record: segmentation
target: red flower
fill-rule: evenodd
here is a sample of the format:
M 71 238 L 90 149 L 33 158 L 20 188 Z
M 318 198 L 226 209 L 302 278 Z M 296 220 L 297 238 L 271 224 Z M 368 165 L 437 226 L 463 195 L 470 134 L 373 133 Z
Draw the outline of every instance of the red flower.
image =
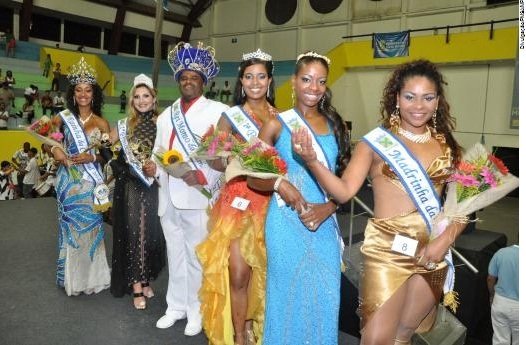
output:
M 502 160 L 493 155 L 489 154 L 488 157 L 488 158 L 497 168 L 503 175 L 507 175 L 509 173 L 509 169 L 506 166 Z
M 214 130 L 214 125 L 211 125 L 208 129 L 204 134 L 202 137 L 201 141 L 204 142 L 210 137 L 214 134 L 215 128 Z

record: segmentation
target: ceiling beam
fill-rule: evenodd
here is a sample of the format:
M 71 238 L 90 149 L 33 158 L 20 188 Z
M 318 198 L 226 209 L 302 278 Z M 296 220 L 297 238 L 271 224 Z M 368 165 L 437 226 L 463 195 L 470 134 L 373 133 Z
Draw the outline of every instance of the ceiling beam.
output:
M 196 20 L 212 5 L 213 1 L 214 0 L 198 0 L 191 10 L 188 15 L 188 19 L 191 21 L 195 21 Z
M 145 15 L 150 17 L 155 18 L 155 7 L 149 6 L 145 6 L 142 4 L 136 3 L 129 1 L 124 2 L 120 0 L 88 0 L 88 1 L 112 7 L 117 8 L 124 6 L 125 10 L 128 11 Z M 193 27 L 201 27 L 201 25 L 197 19 L 191 20 L 186 16 L 168 11 L 164 12 L 164 20 L 180 24 L 186 25 L 190 25 Z

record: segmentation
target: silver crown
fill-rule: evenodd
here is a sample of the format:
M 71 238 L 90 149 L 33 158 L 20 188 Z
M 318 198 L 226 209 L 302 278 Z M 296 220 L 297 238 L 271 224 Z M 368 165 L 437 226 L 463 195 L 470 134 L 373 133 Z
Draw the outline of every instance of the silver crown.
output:
M 242 54 L 242 60 L 245 61 L 252 59 L 258 59 L 264 61 L 272 61 L 272 56 L 262 51 L 258 47 L 257 51 L 244 54 Z
M 296 62 L 305 57 L 311 57 L 315 58 L 322 59 L 328 64 L 326 65 L 330 65 L 331 61 L 329 58 L 323 55 L 321 55 L 313 51 L 311 51 L 298 55 Z
M 82 57 L 78 63 L 74 64 L 69 68 L 69 72 L 67 78 L 71 85 L 75 85 L 81 83 L 96 84 L 97 82 L 96 80 L 97 74 L 95 69 L 85 61 L 84 57 Z

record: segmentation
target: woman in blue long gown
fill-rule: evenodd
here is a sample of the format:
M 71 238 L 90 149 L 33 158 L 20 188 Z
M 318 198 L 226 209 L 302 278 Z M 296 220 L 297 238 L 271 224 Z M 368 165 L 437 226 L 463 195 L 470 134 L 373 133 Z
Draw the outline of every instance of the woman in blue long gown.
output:
M 68 109 L 61 112 L 53 119 L 55 126 L 60 129 L 64 135 L 63 147 L 55 146 L 51 149 L 54 159 L 62 164 L 57 171 L 56 188 L 59 226 L 58 243 L 59 254 L 57 261 L 56 281 L 58 286 L 63 287 L 68 296 L 72 295 L 97 293 L 110 286 L 110 272 L 106 257 L 102 214 L 94 210 L 95 189 L 103 185 L 100 163 L 104 163 L 108 157 L 90 146 L 96 141 L 100 141 L 103 133 L 109 133 L 109 126 L 107 121 L 100 117 L 103 101 L 102 90 L 95 80 L 94 71 L 82 60 L 74 66 L 68 78 L 71 84 L 67 93 Z
M 331 94 L 326 85 L 329 59 L 313 52 L 299 55 L 292 81 L 296 96 L 296 107 L 279 115 L 277 120 L 271 120 L 261 129 L 259 137 L 276 148 L 288 167 L 288 180 L 260 180 L 249 177 L 249 186 L 259 190 L 275 190 L 267 214 L 265 233 L 268 260 L 265 321 L 263 344 L 337 344 L 338 332 L 338 317 L 340 296 L 341 240 L 337 223 L 334 214 L 336 206 L 324 193 L 291 148 L 291 130 L 298 126 L 308 126 L 317 139 L 326 163 L 331 170 L 340 174 L 350 157 L 349 137 L 341 117 L 330 104 Z M 278 202 L 277 194 L 283 199 Z

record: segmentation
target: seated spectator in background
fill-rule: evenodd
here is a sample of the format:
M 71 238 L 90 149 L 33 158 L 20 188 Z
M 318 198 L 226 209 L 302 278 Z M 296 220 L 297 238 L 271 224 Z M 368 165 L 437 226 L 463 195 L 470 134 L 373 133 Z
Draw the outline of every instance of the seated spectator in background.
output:
M 13 89 L 13 88 L 16 83 L 16 81 L 11 70 L 7 70 L 6 73 L 4 80 L 7 84 L 8 88 Z
M 124 113 L 125 112 L 126 102 L 127 102 L 126 91 L 124 90 L 122 90 L 120 97 L 120 113 Z
M 499 249 L 494 255 L 489 264 L 488 270 L 487 283 L 490 297 L 491 311 L 491 315 L 493 330 L 493 345 L 519 345 L 519 245 L 513 245 L 508 247 Z
M 14 199 L 15 193 L 15 187 L 13 183 L 13 173 L 15 170 L 13 166 L 7 161 L 1 161 L 0 180 L 0 200 L 10 200 Z
M 216 97 L 218 92 L 217 93 L 217 89 L 215 81 L 213 82 L 212 82 L 210 86 L 208 91 L 205 93 L 205 97 L 209 99 L 215 100 Z
M 32 198 L 33 194 L 32 192 L 34 187 L 39 181 L 40 173 L 36 158 L 38 151 L 35 147 L 31 147 L 28 154 L 29 156 L 29 161 L 25 169 L 25 174 L 23 180 L 23 198 Z
M 59 81 L 61 74 L 61 67 L 60 63 L 57 62 L 53 71 L 53 78 L 51 84 L 51 90 L 54 91 L 58 91 L 59 89 Z
M 42 65 L 43 71 L 43 76 L 46 78 L 48 78 L 50 70 L 51 70 L 53 64 L 52 63 L 51 57 L 48 53 Z
M 5 104 L 5 110 L 9 113 L 7 114 L 11 114 L 11 108 L 13 103 L 14 105 L 14 98 L 15 98 L 13 90 L 8 87 L 8 83 L 7 82 L 3 82 L 1 87 L 0 90 L 0 102 Z
M 225 80 L 224 85 L 220 92 L 220 101 L 225 103 L 228 104 L 229 102 L 229 98 L 231 94 L 230 86 L 228 81 L 226 81 Z M 225 95 L 225 99 L 223 102 L 223 98 Z
M 41 175 L 39 179 L 39 183 L 44 182 L 51 187 L 45 194 L 41 194 L 41 193 L 37 191 L 40 196 L 56 196 L 55 189 L 54 191 L 56 177 L 56 173 L 58 169 L 58 166 L 54 159 L 51 158 L 50 146 L 42 143 L 42 149 L 39 156 L 42 156 L 42 152 L 48 158 L 43 170 L 41 165 L 40 167 Z
M 60 91 L 58 91 L 56 95 L 53 99 L 53 113 L 56 114 L 65 109 L 65 101 Z
M 40 172 L 43 173 L 46 171 L 50 163 L 50 161 L 53 161 L 53 159 L 49 152 L 50 151 L 46 149 L 48 145 L 42 143 L 41 147 L 41 151 L 38 153 L 37 158 L 37 163 L 39 167 Z
M 50 90 L 46 90 L 44 95 L 41 97 L 40 101 L 42 109 L 42 114 L 45 115 L 47 114 L 47 111 L 49 108 L 50 114 L 53 114 L 53 100 L 50 94 Z
M 26 102 L 23 104 L 22 111 L 18 113 L 19 117 L 21 117 L 26 120 L 28 124 L 31 124 L 35 116 L 34 107 L 34 100 L 32 96 L 24 95 Z
M 39 91 L 37 86 L 33 84 L 30 84 L 30 86 L 26 88 L 25 87 L 24 94 L 25 98 L 26 96 L 33 99 L 33 101 L 37 100 L 38 102 L 40 101 L 39 96 Z
M 7 130 L 8 126 L 9 112 L 6 110 L 5 103 L 1 102 L 0 103 L 0 130 Z
M 78 46 L 77 51 L 81 53 L 83 53 L 85 49 L 83 45 L 79 45 L 81 46 Z

